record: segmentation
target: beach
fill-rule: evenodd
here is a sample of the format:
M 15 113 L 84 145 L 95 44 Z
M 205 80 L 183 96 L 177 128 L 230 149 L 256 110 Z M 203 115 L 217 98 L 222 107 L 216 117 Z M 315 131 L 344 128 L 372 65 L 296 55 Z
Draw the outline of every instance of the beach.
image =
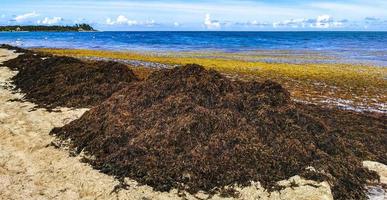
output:
M 43 109 L 34 110 L 34 104 L 26 102 L 8 101 L 12 99 L 20 99 L 22 94 L 13 92 L 6 87 L 12 87 L 9 83 L 9 79 L 17 73 L 12 71 L 5 67 L 0 67 L 1 100 L 0 113 L 1 152 L 0 157 L 1 165 L 0 184 L 1 199 L 128 199 L 181 199 L 175 190 L 168 193 L 155 192 L 148 186 L 138 186 L 134 180 L 126 180 L 131 186 L 126 190 L 121 190 L 116 193 L 112 192 L 118 182 L 112 177 L 101 173 L 87 165 L 79 161 L 80 157 L 70 157 L 68 152 L 64 149 L 59 149 L 49 145 L 55 138 L 49 135 L 49 131 L 54 127 L 61 126 L 81 116 L 87 109 L 71 109 L 61 108 L 54 112 L 48 112 Z M 275 192 L 270 195 L 257 185 L 241 189 L 241 199 L 261 198 L 274 199 L 290 198 L 305 199 L 332 199 L 330 189 L 327 183 L 318 183 L 311 181 L 304 181 L 297 176 L 288 181 L 283 181 L 284 186 L 294 180 L 301 185 L 299 187 L 284 189 L 281 193 Z M 1 62 L 18 56 L 9 51 L 1 49 Z M 320 187 L 308 186 L 312 183 Z M 196 199 L 189 195 L 187 199 Z M 216 196 L 212 199 L 221 199 Z
M 83 0 L 8 1 L 2 0 L 0 8 L 0 200 L 90 199 L 167 200 L 387 200 L 387 1 L 346 0 L 244 1 L 233 0 L 211 1 L 154 0 L 150 1 L 126 0 L 99 1 Z
M 13 101 L 22 98 L 23 94 L 13 92 L 9 79 L 17 73 L 6 67 L 0 67 L 1 100 L 0 113 L 1 152 L 0 159 L 1 163 L 0 178 L 2 198 L 7 199 L 95 199 L 181 199 L 181 194 L 174 189 L 169 192 L 157 192 L 148 186 L 141 186 L 135 181 L 127 178 L 126 182 L 130 185 L 127 189 L 113 192 L 114 188 L 120 183 L 112 177 L 99 172 L 87 164 L 80 162 L 82 156 L 70 157 L 67 150 L 50 145 L 56 138 L 48 134 L 52 128 L 62 126 L 80 117 L 87 109 L 80 109 L 58 108 L 53 113 L 41 108 L 36 109 L 34 104 L 29 102 Z M 239 199 L 333 199 L 328 182 L 319 182 L 305 180 L 295 175 L 288 180 L 279 182 L 286 188 L 280 191 L 266 192 L 259 183 L 253 183 L 250 187 L 237 188 L 240 194 Z M 386 184 L 386 165 L 370 162 L 365 162 L 367 167 L 378 172 L 381 177 L 382 183 Z M 1 62 L 18 56 L 11 51 L 1 49 Z M 378 187 L 372 187 L 374 192 L 373 199 L 382 199 L 386 192 Z M 184 196 L 186 199 L 205 198 L 209 196 L 203 192 L 193 195 L 185 192 Z M 217 194 L 211 199 L 224 199 Z

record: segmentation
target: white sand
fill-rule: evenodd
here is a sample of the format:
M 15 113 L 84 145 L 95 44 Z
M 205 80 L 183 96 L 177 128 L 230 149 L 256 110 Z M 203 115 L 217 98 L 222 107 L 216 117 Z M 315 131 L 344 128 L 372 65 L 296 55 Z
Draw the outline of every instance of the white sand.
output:
M 35 105 L 27 102 L 9 102 L 10 99 L 21 98 L 22 94 L 14 94 L 8 89 L 2 86 L 10 84 L 8 79 L 17 74 L 4 67 L 0 67 L 0 199 L 181 199 L 175 190 L 167 193 L 156 192 L 147 186 L 138 186 L 135 181 L 126 179 L 130 186 L 129 190 L 122 190 L 117 193 L 111 193 L 113 187 L 119 183 L 111 177 L 94 170 L 86 164 L 80 162 L 78 157 L 69 157 L 68 151 L 48 146 L 54 138 L 48 134 L 54 126 L 61 126 L 81 116 L 87 109 L 81 109 L 73 110 L 62 108 L 60 112 L 48 112 L 42 109 L 30 111 Z M 291 181 L 298 183 L 298 187 L 291 188 L 289 187 L 279 192 L 268 193 L 257 183 L 253 183 L 252 186 L 240 189 L 241 199 L 294 199 L 303 200 L 332 199 L 330 188 L 326 182 L 320 183 L 304 180 L 297 176 L 279 183 L 288 187 Z M 10 51 L 0 49 L 0 63 L 18 56 Z M 186 199 L 196 199 L 195 197 L 187 194 Z M 196 197 L 206 197 L 206 194 L 197 194 Z M 221 199 L 218 195 L 212 199 Z M 318 187 L 310 186 L 311 184 Z
M 380 182 L 383 184 L 387 185 L 387 166 L 383 164 L 377 162 L 369 161 L 364 161 L 363 164 L 363 166 L 369 169 L 378 173 L 380 177 Z M 387 200 L 387 193 L 386 189 L 381 187 L 382 186 L 369 186 L 368 189 L 369 193 L 368 195 L 369 199 L 376 200 Z

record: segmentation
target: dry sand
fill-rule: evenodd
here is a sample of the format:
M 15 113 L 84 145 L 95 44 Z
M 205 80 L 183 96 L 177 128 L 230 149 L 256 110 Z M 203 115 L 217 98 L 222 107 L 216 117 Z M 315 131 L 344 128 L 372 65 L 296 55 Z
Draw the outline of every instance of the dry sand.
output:
M 59 112 L 48 112 L 43 109 L 33 110 L 34 104 L 28 102 L 10 101 L 9 100 L 22 98 L 22 94 L 11 92 L 9 88 L 9 79 L 17 73 L 12 71 L 5 67 L 0 67 L 0 199 L 145 199 L 181 199 L 175 190 L 168 192 L 156 192 L 147 186 L 140 186 L 133 180 L 126 180 L 130 187 L 126 190 L 121 190 L 116 193 L 112 193 L 113 188 L 119 183 L 112 177 L 98 172 L 86 164 L 80 162 L 78 157 L 69 157 L 68 151 L 55 148 L 49 145 L 55 138 L 49 135 L 50 130 L 56 126 L 61 126 L 81 116 L 87 109 L 75 109 L 61 108 Z M 236 189 L 240 191 L 240 199 L 285 199 L 326 200 L 333 199 L 329 185 L 325 182 L 319 183 L 314 181 L 304 180 L 297 175 L 288 180 L 279 182 L 283 186 L 290 186 L 279 192 L 268 193 L 258 183 L 254 183 L 249 187 Z M 365 165 L 377 171 L 384 176 L 381 180 L 386 181 L 387 166 L 367 161 Z M 0 63 L 8 59 L 18 56 L 11 51 L 0 49 Z M 193 195 L 185 194 L 186 199 L 208 198 L 206 194 Z M 379 192 L 372 198 L 377 199 L 384 199 L 385 191 Z M 290 188 L 291 182 L 298 183 L 297 187 Z M 212 199 L 223 199 L 216 194 Z

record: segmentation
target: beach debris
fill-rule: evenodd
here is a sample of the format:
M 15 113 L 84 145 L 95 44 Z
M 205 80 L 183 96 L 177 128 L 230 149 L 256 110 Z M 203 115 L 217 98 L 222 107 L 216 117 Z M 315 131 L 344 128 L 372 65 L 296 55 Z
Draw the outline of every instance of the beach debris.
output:
M 327 181 L 331 186 L 335 199 L 366 199 L 366 182 L 379 180 L 377 174 L 363 167 L 362 160 L 373 160 L 386 164 L 387 140 L 385 116 L 372 116 L 292 102 L 288 91 L 276 82 L 250 82 L 232 81 L 215 71 L 207 71 L 203 67 L 193 64 L 171 69 L 164 69 L 154 72 L 145 80 L 132 83 L 86 113 L 80 118 L 60 128 L 54 128 L 51 133 L 66 141 L 70 140 L 70 147 L 75 153 L 88 155 L 83 160 L 103 172 L 120 178 L 129 177 L 143 184 L 147 184 L 159 191 L 168 191 L 173 188 L 194 193 L 201 191 L 209 193 L 219 192 L 231 195 L 233 190 L 223 190 L 233 185 L 248 186 L 252 181 L 259 182 L 268 190 L 282 189 L 276 182 L 298 175 L 307 179 L 319 181 Z
M 55 56 L 48 54 L 39 53 L 27 50 L 20 50 L 16 47 L 10 48 L 23 53 L 25 53 L 16 58 L 2 63 L 6 66 L 19 72 L 12 79 L 16 91 L 20 89 L 22 93 L 25 93 L 24 99 L 35 103 L 40 107 L 51 109 L 57 107 L 71 107 L 80 108 L 91 107 L 97 105 L 108 98 L 115 92 L 123 88 L 131 82 L 139 80 L 126 65 L 115 62 L 105 62 L 101 61 L 91 62 L 86 62 L 75 58 L 67 57 Z

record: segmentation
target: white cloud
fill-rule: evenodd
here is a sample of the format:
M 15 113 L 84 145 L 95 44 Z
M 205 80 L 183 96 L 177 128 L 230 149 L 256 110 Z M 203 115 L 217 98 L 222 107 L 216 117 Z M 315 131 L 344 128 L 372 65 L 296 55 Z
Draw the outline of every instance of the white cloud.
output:
M 247 25 L 254 26 L 259 26 L 264 27 L 262 26 L 267 26 L 270 24 L 263 22 L 259 22 L 256 20 L 255 20 L 248 22 Z
M 271 26 L 271 23 L 256 21 L 258 20 L 251 20 L 253 21 L 243 22 L 229 22 L 225 24 L 228 24 L 230 26 L 235 26 L 239 27 L 241 26 L 249 28 L 254 28 L 259 27 L 261 28 Z
M 140 21 L 132 20 L 128 19 L 127 17 L 123 15 L 119 15 L 116 19 L 107 18 L 106 20 L 106 24 L 111 25 L 122 25 L 135 26 L 139 26 L 152 27 L 158 25 L 155 20 L 151 19 L 151 20 L 144 21 Z
M 156 20 L 151 19 L 153 20 L 148 20 L 143 23 L 141 22 L 140 21 L 140 25 L 144 25 L 150 27 L 152 27 L 158 24 L 154 21 Z
M 130 21 L 126 16 L 120 15 L 119 15 L 116 20 L 117 25 L 118 24 L 121 24 L 128 23 L 128 21 Z
M 172 24 L 176 27 L 182 26 L 181 25 L 181 24 L 177 22 L 175 22 Z
M 343 27 L 347 22 L 348 24 L 348 20 L 345 19 L 341 20 L 336 20 L 332 17 L 328 15 L 320 15 L 315 18 L 307 19 L 303 18 L 286 20 L 278 22 L 275 22 L 272 24 L 274 28 L 282 27 L 287 28 L 320 28 L 318 29 L 334 28 Z
M 334 22 L 331 16 L 327 15 L 322 15 L 317 17 L 316 22 L 314 26 L 314 27 L 319 28 L 329 28 L 330 26 L 334 24 Z
M 259 25 L 261 23 L 256 20 L 252 20 L 254 21 L 249 22 L 249 24 L 254 25 Z
M 33 18 L 39 16 L 39 14 L 37 14 L 34 10 L 33 12 L 27 13 L 20 15 L 19 15 L 14 18 L 13 19 L 18 22 L 25 21 L 26 19 Z
M 301 19 L 295 19 L 285 20 L 281 22 L 274 22 L 273 25 L 274 28 L 279 27 L 283 27 L 300 28 L 305 28 L 307 26 L 308 20 L 303 18 L 299 18 Z
M 206 14 L 204 22 L 205 27 L 208 29 L 220 29 L 221 27 L 221 23 L 219 21 L 215 20 L 211 20 L 210 14 Z
M 64 18 L 58 17 L 54 17 L 52 18 L 46 17 L 42 20 L 38 20 L 37 23 L 40 24 L 49 25 L 56 24 L 64 20 L 62 19 Z
M 139 24 L 136 20 L 129 20 L 126 16 L 122 15 L 120 15 L 114 20 L 110 19 L 112 18 L 107 18 L 106 23 L 106 24 L 111 25 L 121 25 L 126 24 L 130 26 L 136 25 Z
M 115 24 L 112 20 L 111 18 L 107 18 L 106 20 L 106 24 L 110 25 L 114 25 Z

